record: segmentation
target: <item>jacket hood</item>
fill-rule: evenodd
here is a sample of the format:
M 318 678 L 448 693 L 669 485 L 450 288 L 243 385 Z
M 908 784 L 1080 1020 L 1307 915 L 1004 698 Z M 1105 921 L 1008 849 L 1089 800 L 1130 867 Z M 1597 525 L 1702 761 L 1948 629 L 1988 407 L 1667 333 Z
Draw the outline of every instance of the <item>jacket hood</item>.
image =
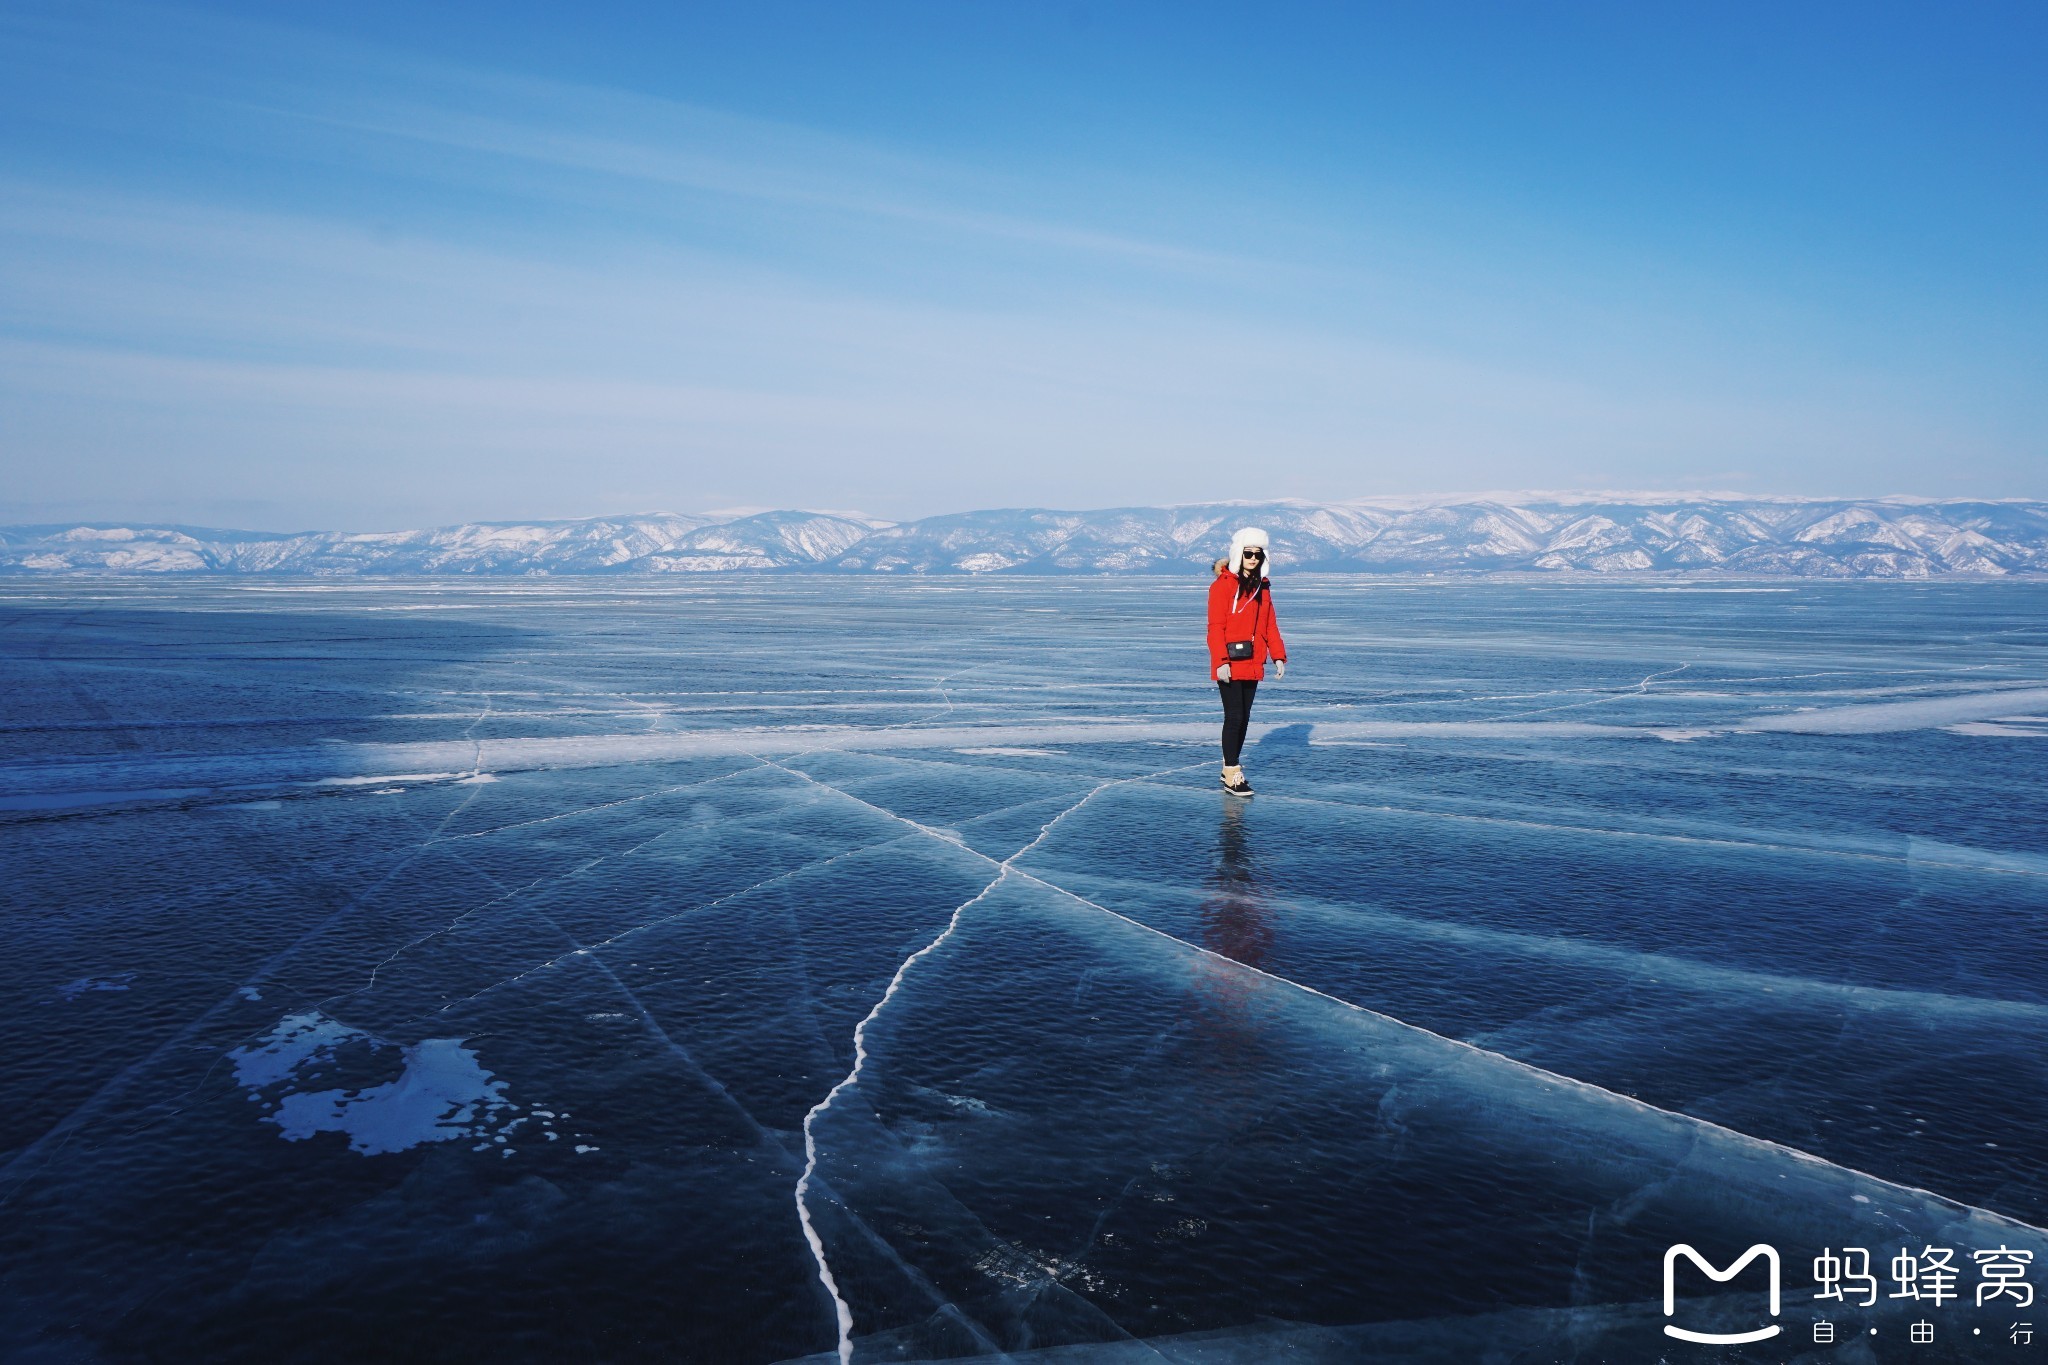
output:
M 1262 568 L 1262 576 L 1270 576 L 1272 568 L 1272 555 L 1267 534 L 1262 528 L 1246 527 L 1237 531 L 1232 538 L 1228 561 L 1229 571 L 1235 575 L 1242 571 L 1242 557 L 1244 549 L 1257 547 L 1266 553 Z

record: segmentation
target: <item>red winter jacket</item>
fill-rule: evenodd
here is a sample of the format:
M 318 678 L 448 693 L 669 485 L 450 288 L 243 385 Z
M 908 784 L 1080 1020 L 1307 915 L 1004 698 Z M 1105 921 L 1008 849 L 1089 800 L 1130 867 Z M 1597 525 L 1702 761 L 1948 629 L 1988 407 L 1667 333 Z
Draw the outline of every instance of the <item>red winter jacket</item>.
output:
M 1210 677 L 1213 682 L 1217 668 L 1229 661 L 1232 681 L 1262 681 L 1267 658 L 1286 660 L 1286 648 L 1273 611 L 1270 580 L 1262 580 L 1262 587 L 1256 596 L 1248 599 L 1241 596 L 1237 576 L 1226 571 L 1216 575 L 1209 591 L 1207 639 L 1210 658 Z M 1250 639 L 1255 643 L 1250 660 L 1229 660 L 1225 643 Z

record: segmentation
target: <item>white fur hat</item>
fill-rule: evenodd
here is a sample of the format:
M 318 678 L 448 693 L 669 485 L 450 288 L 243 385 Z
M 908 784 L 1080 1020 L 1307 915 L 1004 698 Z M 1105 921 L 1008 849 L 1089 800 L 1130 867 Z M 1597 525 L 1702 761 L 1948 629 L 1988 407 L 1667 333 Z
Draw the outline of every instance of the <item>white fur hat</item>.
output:
M 1248 548 L 1257 547 L 1266 553 L 1261 570 L 1269 576 L 1272 566 L 1272 557 L 1267 534 L 1262 528 L 1246 527 L 1239 530 L 1233 535 L 1229 556 L 1229 570 L 1234 574 L 1241 572 L 1243 551 Z

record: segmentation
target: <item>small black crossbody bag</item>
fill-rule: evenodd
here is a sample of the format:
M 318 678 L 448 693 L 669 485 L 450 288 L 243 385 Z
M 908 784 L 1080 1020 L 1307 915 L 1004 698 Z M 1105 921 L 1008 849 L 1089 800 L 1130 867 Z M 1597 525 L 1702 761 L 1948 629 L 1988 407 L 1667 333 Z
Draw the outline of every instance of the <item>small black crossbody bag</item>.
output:
M 1255 640 L 1242 640 L 1240 641 L 1226 641 L 1226 654 L 1229 661 L 1238 662 L 1250 660 L 1254 656 Z M 1258 607 L 1255 607 L 1254 628 L 1257 629 Z M 1259 595 L 1260 599 L 1259 606 L 1263 606 L 1263 587 Z

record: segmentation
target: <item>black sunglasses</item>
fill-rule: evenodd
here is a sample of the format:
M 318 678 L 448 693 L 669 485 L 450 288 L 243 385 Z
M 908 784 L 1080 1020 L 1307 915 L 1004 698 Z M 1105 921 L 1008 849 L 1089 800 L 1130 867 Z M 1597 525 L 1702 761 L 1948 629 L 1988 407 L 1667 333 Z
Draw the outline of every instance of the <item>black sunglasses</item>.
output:
M 1264 559 L 1264 551 L 1253 549 L 1249 549 L 1242 552 L 1242 558 L 1251 559 L 1251 558 Z

